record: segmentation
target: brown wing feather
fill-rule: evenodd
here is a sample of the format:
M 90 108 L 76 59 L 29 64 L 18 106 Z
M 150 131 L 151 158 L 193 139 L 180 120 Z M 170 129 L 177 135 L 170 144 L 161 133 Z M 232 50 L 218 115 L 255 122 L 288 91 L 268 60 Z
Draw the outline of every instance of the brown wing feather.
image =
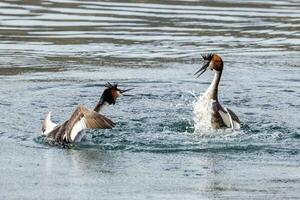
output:
M 84 110 L 88 110 L 83 106 L 78 106 L 73 113 L 68 121 L 65 126 L 65 134 L 64 134 L 66 137 L 66 141 L 68 142 L 72 142 L 71 135 L 72 129 L 77 122 L 81 120 L 80 119 L 84 116 L 83 115 Z
M 96 128 L 105 129 L 110 129 L 114 127 L 115 125 L 115 123 L 111 121 L 111 120 L 100 114 L 94 111 L 89 111 L 89 112 L 84 114 L 84 121 L 86 125 L 87 128 L 98 129 Z
M 47 137 L 52 139 L 54 141 L 61 143 L 63 142 L 63 138 L 65 134 L 66 130 L 66 125 L 68 122 L 69 121 L 65 121 L 63 124 L 58 126 L 51 131 L 47 136 Z
M 111 121 L 111 120 L 100 114 L 94 111 L 90 111 L 86 108 L 83 106 L 78 106 L 74 112 L 72 114 L 69 120 L 66 121 L 61 125 L 57 127 L 52 131 L 49 133 L 47 137 L 51 138 L 58 142 L 63 142 L 64 138 L 65 137 L 66 142 L 71 143 L 73 142 L 71 138 L 72 128 L 73 130 L 74 125 L 78 122 L 83 118 L 87 129 L 110 129 L 114 127 L 115 123 Z
M 80 121 L 83 117 L 86 127 L 86 128 L 95 129 L 110 129 L 114 127 L 116 125 L 111 120 L 98 113 L 94 111 L 90 111 L 86 108 L 83 106 L 78 106 L 68 121 L 65 128 L 65 133 L 67 141 L 68 142 L 72 142 L 71 135 L 72 129 L 76 123 Z

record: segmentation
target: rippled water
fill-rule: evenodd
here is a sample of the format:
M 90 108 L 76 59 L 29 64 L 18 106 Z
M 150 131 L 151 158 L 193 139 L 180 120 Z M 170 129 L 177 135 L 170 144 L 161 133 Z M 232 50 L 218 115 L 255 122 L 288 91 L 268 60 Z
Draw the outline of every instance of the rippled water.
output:
M 0 1 L 0 110 L 2 114 L 0 121 L 0 176 L 0 197 L 7 199 L 40 199 L 42 195 L 49 199 L 75 199 L 96 198 L 100 195 L 105 199 L 180 199 L 259 198 L 274 199 L 299 198 L 300 178 L 299 162 L 300 130 L 300 5 L 299 1 L 238 1 L 234 0 L 220 1 L 108 1 L 104 2 L 65 0 L 33 1 Z M 54 122 L 63 122 L 79 103 L 91 107 L 96 103 L 107 81 L 118 82 L 121 88 L 136 88 L 130 92 L 132 96 L 121 97 L 115 106 L 106 107 L 103 113 L 118 124 L 113 130 L 88 130 L 83 141 L 68 149 L 47 146 L 40 137 L 40 125 L 45 113 L 52 110 Z M 220 88 L 220 101 L 236 112 L 243 124 L 240 131 L 218 131 L 210 135 L 194 132 L 192 107 L 198 95 L 205 91 L 212 78 L 212 72 L 207 72 L 198 80 L 192 75 L 201 65 L 201 53 L 216 52 L 222 56 L 225 66 Z

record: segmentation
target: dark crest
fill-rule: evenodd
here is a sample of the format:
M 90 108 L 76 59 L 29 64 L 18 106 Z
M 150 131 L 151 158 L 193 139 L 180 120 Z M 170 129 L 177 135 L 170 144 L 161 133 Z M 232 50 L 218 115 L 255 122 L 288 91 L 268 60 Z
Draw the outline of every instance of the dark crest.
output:
M 208 53 L 210 54 L 203 54 L 201 55 L 204 60 L 211 60 L 213 56 L 213 53 Z
M 118 87 L 118 83 L 111 84 L 110 82 L 107 82 L 107 84 L 105 84 L 105 87 L 107 87 L 107 89 L 114 90 L 119 90 Z

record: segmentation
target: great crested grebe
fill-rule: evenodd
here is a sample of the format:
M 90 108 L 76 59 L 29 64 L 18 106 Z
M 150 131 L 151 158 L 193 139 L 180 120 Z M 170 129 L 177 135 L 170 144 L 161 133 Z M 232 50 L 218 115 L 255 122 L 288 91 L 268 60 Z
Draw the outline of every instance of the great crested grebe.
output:
M 46 136 L 50 140 L 61 144 L 77 142 L 81 141 L 82 135 L 79 133 L 84 129 L 112 129 L 116 124 L 109 119 L 98 113 L 105 104 L 111 105 L 109 104 L 115 104 L 117 98 L 123 93 L 132 89 L 123 90 L 119 89 L 116 84 L 113 85 L 107 82 L 106 87 L 99 101 L 93 110 L 90 110 L 83 106 L 78 106 L 73 113 L 69 119 L 59 126 L 51 121 L 51 112 L 48 113 L 42 125 L 42 134 Z
M 223 62 L 220 56 L 216 54 L 208 54 L 203 56 L 203 65 L 201 69 L 196 72 L 197 78 L 207 70 L 208 68 L 214 71 L 214 77 L 210 85 L 204 94 L 200 96 L 194 106 L 195 122 L 195 129 L 211 128 L 216 129 L 224 128 L 239 129 L 240 127 L 240 122 L 236 114 L 228 108 L 224 107 L 219 103 L 218 98 L 218 87 L 221 77 L 223 69 Z

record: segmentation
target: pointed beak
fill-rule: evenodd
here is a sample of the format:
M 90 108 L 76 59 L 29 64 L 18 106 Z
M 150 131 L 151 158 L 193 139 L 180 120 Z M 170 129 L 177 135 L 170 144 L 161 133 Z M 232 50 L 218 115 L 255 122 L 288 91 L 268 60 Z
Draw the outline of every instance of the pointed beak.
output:
M 201 68 L 202 69 L 200 69 L 193 75 L 197 75 L 196 79 L 197 78 L 199 78 L 207 69 L 209 65 L 210 61 L 208 60 L 204 60 L 204 62 Z
M 126 93 L 125 92 L 133 90 L 133 88 L 129 88 L 131 89 L 121 90 L 119 90 L 120 94 L 121 94 L 124 96 L 132 96 L 130 95 L 125 95 L 122 93 Z

